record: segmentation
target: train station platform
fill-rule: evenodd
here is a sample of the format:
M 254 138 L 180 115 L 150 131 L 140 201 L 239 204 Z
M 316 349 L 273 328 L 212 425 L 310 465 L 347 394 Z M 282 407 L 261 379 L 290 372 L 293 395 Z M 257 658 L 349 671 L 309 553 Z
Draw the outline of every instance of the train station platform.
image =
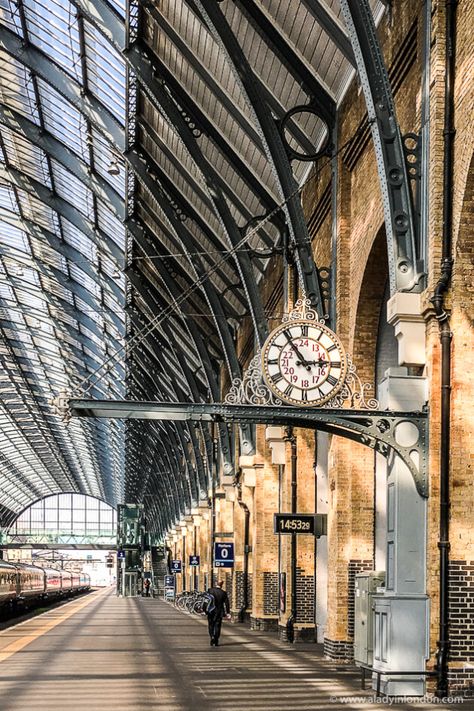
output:
M 243 625 L 224 624 L 220 648 L 209 647 L 206 619 L 184 614 L 169 604 L 152 598 L 117 598 L 113 589 L 104 589 L 78 599 L 0 632 L 0 711 L 241 711 L 288 711 L 330 709 L 367 709 L 395 707 L 401 709 L 435 709 L 441 706 L 430 702 L 397 703 L 393 700 L 374 700 L 372 691 L 360 691 L 360 678 L 355 668 L 349 665 L 341 668 L 322 658 L 319 646 L 312 644 L 285 645 L 269 633 L 251 631 Z M 442 708 L 474 709 L 474 702 L 465 699 L 442 704 Z

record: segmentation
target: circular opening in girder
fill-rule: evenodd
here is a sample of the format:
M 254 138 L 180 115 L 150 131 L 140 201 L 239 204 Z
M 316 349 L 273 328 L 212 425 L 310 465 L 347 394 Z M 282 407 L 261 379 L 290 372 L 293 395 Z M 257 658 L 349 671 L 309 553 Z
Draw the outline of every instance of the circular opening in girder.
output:
M 417 442 L 419 438 L 419 432 L 417 426 L 411 422 L 405 421 L 398 424 L 395 429 L 395 439 L 398 444 L 403 447 L 413 447 Z
M 313 161 L 323 154 L 327 147 L 329 142 L 329 131 L 328 126 L 315 109 L 307 106 L 297 106 L 290 110 L 283 119 L 281 125 L 282 138 L 287 148 L 294 158 L 303 161 Z

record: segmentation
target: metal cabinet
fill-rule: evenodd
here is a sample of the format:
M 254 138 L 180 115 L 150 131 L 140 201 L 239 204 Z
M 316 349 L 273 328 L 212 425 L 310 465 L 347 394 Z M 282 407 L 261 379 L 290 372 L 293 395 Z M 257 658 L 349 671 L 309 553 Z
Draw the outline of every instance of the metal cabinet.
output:
M 373 595 L 377 593 L 385 584 L 385 572 L 381 571 L 373 571 L 366 573 L 360 573 L 355 576 L 354 635 L 354 659 L 356 664 L 363 665 L 372 666 L 373 660 L 374 638 L 374 626 Z

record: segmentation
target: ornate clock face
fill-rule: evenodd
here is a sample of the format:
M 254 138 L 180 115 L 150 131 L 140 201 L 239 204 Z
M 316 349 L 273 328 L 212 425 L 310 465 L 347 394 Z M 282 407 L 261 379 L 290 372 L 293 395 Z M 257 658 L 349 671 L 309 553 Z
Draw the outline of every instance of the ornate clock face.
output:
M 265 382 L 275 395 L 285 402 L 306 407 L 320 406 L 332 398 L 343 386 L 347 369 L 347 358 L 343 347 L 335 333 L 319 322 L 307 320 L 297 320 L 284 323 L 272 332 L 265 342 L 262 351 L 262 372 Z

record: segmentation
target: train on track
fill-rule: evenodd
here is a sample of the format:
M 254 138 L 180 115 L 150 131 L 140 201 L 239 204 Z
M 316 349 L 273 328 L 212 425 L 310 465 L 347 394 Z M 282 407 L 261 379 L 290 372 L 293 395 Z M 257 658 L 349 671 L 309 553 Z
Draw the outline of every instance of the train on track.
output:
M 65 570 L 58 570 L 50 568 L 43 568 L 28 564 L 7 562 L 0 559 L 0 609 L 33 603 L 41 600 L 58 598 L 70 596 L 90 589 L 90 576 L 84 573 L 78 573 Z

